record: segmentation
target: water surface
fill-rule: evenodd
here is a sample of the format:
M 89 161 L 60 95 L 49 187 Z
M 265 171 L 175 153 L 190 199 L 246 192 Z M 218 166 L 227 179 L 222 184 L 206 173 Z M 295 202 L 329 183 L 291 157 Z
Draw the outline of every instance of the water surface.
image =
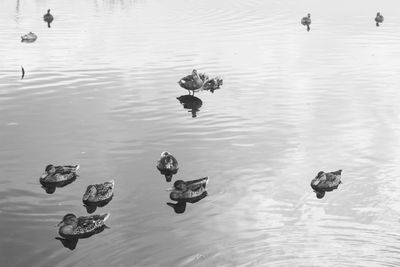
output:
M 400 264 L 399 186 L 400 134 L 400 35 L 400 19 L 397 1 L 366 2 L 362 1 L 245 1 L 143 0 L 139 1 L 3 0 L 0 4 L 0 196 L 0 266 L 342 266 L 396 266 Z M 55 226 L 67 212 L 86 215 L 81 198 L 88 184 L 112 179 L 116 181 L 115 196 L 109 204 L 95 212 L 110 212 L 109 229 L 88 239 L 80 240 L 73 251 L 58 242 Z M 208 196 L 197 203 L 188 204 L 184 213 L 178 215 L 165 203 L 170 201 L 165 189 L 170 187 L 156 169 L 156 162 L 163 149 L 173 153 L 181 165 L 176 179 L 193 179 L 210 176 Z M 225 79 L 221 91 L 196 93 L 202 104 L 194 117 L 176 98 L 188 94 L 176 82 L 194 68 Z M 48 195 L 40 185 L 38 179 L 48 163 L 81 165 L 78 180 Z M 332 171 L 343 168 L 343 184 L 319 201 L 308 184 L 320 170 Z M 34 31 L 39 36 L 35 43 L 20 43 L 20 35 Z M 49 29 L 41 17 L 49 7 L 55 18 Z M 313 21 L 309 33 L 299 22 L 309 12 Z M 375 27 L 374 16 L 379 10 L 386 18 L 380 27 Z M 26 70 L 25 78 L 21 81 L 21 65 Z

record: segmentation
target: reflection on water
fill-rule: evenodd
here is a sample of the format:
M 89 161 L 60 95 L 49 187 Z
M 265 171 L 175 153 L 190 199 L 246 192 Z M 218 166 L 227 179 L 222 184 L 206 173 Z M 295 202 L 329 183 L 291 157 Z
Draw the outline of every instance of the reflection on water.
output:
M 400 261 L 399 225 L 400 121 L 400 75 L 399 19 L 397 1 L 360 1 L 302 1 L 223 0 L 219 1 L 157 0 L 32 1 L 2 0 L 0 11 L 1 34 L 0 43 L 0 233 L 0 266 L 131 266 L 133 257 L 137 266 L 327 266 L 397 266 Z M 99 210 L 114 214 L 106 223 L 112 228 L 80 242 L 72 253 L 54 239 L 54 225 L 65 213 L 88 214 L 82 203 L 82 194 L 87 186 L 112 175 L 118 184 L 113 200 Z M 179 156 L 180 171 L 173 178 L 211 176 L 214 180 L 207 189 L 209 195 L 196 204 L 176 203 L 179 216 L 166 205 L 165 181 L 154 166 L 160 152 L 168 150 Z M 45 194 L 34 173 L 48 162 L 79 162 L 82 167 L 79 179 L 52 194 Z M 177 104 L 176 97 L 186 92 L 176 82 L 193 67 L 224 78 L 222 90 L 198 93 L 187 103 Z M 346 170 L 345 184 L 318 200 L 310 189 L 310 180 L 318 169 L 333 170 L 339 167 Z M 20 35 L 30 31 L 39 36 L 34 43 L 20 43 Z M 312 15 L 312 32 L 298 23 L 309 11 Z M 43 21 L 43 15 L 49 7 L 55 16 L 51 29 Z M 377 28 L 373 19 L 378 11 L 385 15 L 385 22 Z M 20 65 L 27 71 L 21 80 Z
M 177 97 L 177 98 L 182 106 L 183 104 L 184 109 L 188 109 L 192 114 L 193 119 L 194 118 L 197 117 L 197 112 L 199 112 L 201 107 L 203 103 L 201 99 L 192 95 L 183 95 L 179 97 Z
M 105 225 L 101 227 L 83 237 L 77 238 L 71 238 L 55 237 L 55 239 L 60 241 L 64 247 L 69 249 L 70 250 L 74 250 L 76 247 L 80 239 L 87 239 L 96 234 L 98 234 L 109 228 L 109 227 Z
M 205 191 L 200 195 L 184 201 L 177 201 L 176 203 L 168 202 L 166 204 L 174 209 L 175 213 L 180 214 L 184 213 L 186 209 L 186 204 L 189 203 L 193 204 L 199 202 L 199 201 L 207 196 L 207 191 Z
M 64 181 L 48 183 L 41 181 L 40 180 L 40 185 L 41 183 L 43 189 L 45 190 L 47 194 L 53 194 L 56 190 L 56 188 L 60 188 L 64 187 L 69 184 L 70 184 L 75 181 L 78 176 L 76 175 L 69 179 Z

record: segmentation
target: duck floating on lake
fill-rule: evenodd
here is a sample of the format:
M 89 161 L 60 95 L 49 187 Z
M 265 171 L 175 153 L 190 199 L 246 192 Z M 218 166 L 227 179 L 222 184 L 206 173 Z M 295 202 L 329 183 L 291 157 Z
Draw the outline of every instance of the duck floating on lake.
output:
M 54 19 L 53 15 L 50 14 L 50 9 L 48 9 L 46 14 L 43 16 L 43 20 L 48 23 L 48 27 L 50 28 L 50 25 L 51 23 Z
M 82 199 L 84 204 L 91 205 L 103 206 L 107 204 L 112 199 L 115 182 L 116 181 L 113 180 L 99 184 L 97 184 L 89 185 L 87 188 L 85 193 L 84 194 Z
M 178 169 L 179 169 L 177 160 L 176 159 L 172 154 L 167 151 L 165 151 L 161 153 L 161 157 L 159 161 L 157 163 L 157 168 L 163 176 L 164 175 L 165 175 L 166 181 L 169 182 L 171 181 L 173 175 L 177 173 Z
M 51 164 L 47 166 L 46 165 L 45 171 L 40 178 L 40 183 L 43 185 L 62 185 L 71 181 L 72 180 L 76 179 L 77 175 L 76 172 L 79 168 L 81 166 L 77 165 L 55 166 Z
M 175 182 L 172 188 L 167 190 L 171 191 L 170 195 L 170 199 L 175 201 L 182 202 L 189 202 L 193 201 L 201 196 L 206 192 L 206 187 L 208 183 L 209 179 L 208 177 L 198 179 L 189 181 L 178 180 L 176 181 Z
M 314 191 L 315 191 L 317 198 L 323 198 L 325 194 L 325 192 L 330 191 L 331 191 L 338 188 L 339 184 L 341 184 L 341 176 L 342 170 L 337 170 L 339 171 L 330 172 L 326 173 L 322 171 L 320 171 L 317 175 L 311 182 L 311 186 Z
M 376 26 L 378 27 L 380 26 L 380 22 L 381 24 L 384 20 L 384 19 L 383 15 L 380 14 L 380 12 L 378 12 L 375 18 Z
M 62 221 L 56 226 L 59 226 L 59 234 L 63 237 L 69 239 L 85 238 L 89 237 L 94 234 L 98 233 L 104 230 L 105 225 L 105 221 L 110 217 L 110 213 L 106 213 L 99 215 L 84 216 L 78 217 L 71 213 L 64 215 Z
M 37 35 L 32 32 L 29 32 L 29 33 L 22 36 L 21 37 L 21 41 L 24 42 L 32 42 L 36 41 L 37 37 Z
M 311 30 L 310 29 L 309 25 L 311 24 L 311 18 L 310 18 L 311 16 L 309 12 L 307 15 L 307 17 L 303 17 L 301 20 L 301 24 L 305 26 L 307 26 L 307 31 Z

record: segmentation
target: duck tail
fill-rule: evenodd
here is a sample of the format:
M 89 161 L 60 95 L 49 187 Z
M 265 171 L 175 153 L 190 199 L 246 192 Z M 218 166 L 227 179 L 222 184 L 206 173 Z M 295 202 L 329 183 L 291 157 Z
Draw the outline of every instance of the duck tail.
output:
M 108 182 L 112 184 L 112 188 L 114 188 L 115 182 L 115 180 L 113 179 Z
M 80 167 L 80 165 L 78 164 L 76 165 L 75 166 L 75 171 L 77 171 Z
M 109 213 L 105 213 L 100 215 L 102 220 L 105 221 L 109 218 L 111 214 Z

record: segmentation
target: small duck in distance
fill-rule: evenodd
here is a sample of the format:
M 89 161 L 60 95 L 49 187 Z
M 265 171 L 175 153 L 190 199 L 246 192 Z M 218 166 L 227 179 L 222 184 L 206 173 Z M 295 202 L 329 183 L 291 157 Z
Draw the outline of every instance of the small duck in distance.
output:
M 170 195 L 170 199 L 175 201 L 182 202 L 182 201 L 186 202 L 190 202 L 194 199 L 198 198 L 204 194 L 208 194 L 206 192 L 206 187 L 208 183 L 209 179 L 208 177 L 204 177 L 199 179 L 188 181 L 179 180 L 175 181 L 175 182 L 172 188 L 166 190 L 171 191 Z
M 202 90 L 202 87 L 204 83 L 208 78 L 207 76 L 203 74 L 199 74 L 196 69 L 193 69 L 192 74 L 186 76 L 182 78 L 178 81 L 178 84 L 183 88 L 189 91 L 189 95 L 192 90 L 194 96 L 195 91 L 196 92 Z
M 89 185 L 87 188 L 85 193 L 84 194 L 82 199 L 85 204 L 97 204 L 105 202 L 109 202 L 113 196 L 113 192 L 115 183 L 114 179 L 110 181 L 99 184 L 97 184 Z
M 79 168 L 80 166 L 79 165 L 75 165 L 55 166 L 51 164 L 50 164 L 46 166 L 45 171 L 40 178 L 40 183 L 43 184 L 55 184 L 69 181 L 70 180 L 75 179 L 77 176 L 76 172 Z
M 63 218 L 61 222 L 56 225 L 59 227 L 59 234 L 63 237 L 69 239 L 85 238 L 89 237 L 94 234 L 101 232 L 105 227 L 105 221 L 110 217 L 110 213 L 106 213 L 98 215 L 84 216 L 78 217 L 71 213 L 67 213 Z
M 311 23 L 311 18 L 310 18 L 311 16 L 309 12 L 307 15 L 307 17 L 303 17 L 301 20 L 301 24 L 305 26 L 307 26 L 307 31 L 310 31 L 310 27 L 309 26 Z
M 380 26 L 380 22 L 381 24 L 384 20 L 384 19 L 383 15 L 380 14 L 380 12 L 378 12 L 375 18 L 376 26 L 378 27 Z
M 161 153 L 161 157 L 159 161 L 157 163 L 157 168 L 163 176 L 164 175 L 165 175 L 166 181 L 169 182 L 171 181 L 173 175 L 177 173 L 178 169 L 179 169 L 177 160 L 176 159 L 172 154 L 167 151 L 165 151 Z
M 22 36 L 21 37 L 21 42 L 28 42 L 28 43 L 36 41 L 37 37 L 37 35 L 32 32 L 29 32 L 29 33 Z
M 329 172 L 325 173 L 324 171 L 320 171 L 317 175 L 311 182 L 311 186 L 314 191 L 316 194 L 317 198 L 323 198 L 325 194 L 325 192 L 330 191 L 331 191 L 338 188 L 339 184 L 341 184 L 341 176 L 342 170 L 337 170 L 339 171 Z
M 48 23 L 48 27 L 50 28 L 50 25 L 51 23 L 54 19 L 53 15 L 50 14 L 50 9 L 48 9 L 46 14 L 43 16 L 43 20 Z

